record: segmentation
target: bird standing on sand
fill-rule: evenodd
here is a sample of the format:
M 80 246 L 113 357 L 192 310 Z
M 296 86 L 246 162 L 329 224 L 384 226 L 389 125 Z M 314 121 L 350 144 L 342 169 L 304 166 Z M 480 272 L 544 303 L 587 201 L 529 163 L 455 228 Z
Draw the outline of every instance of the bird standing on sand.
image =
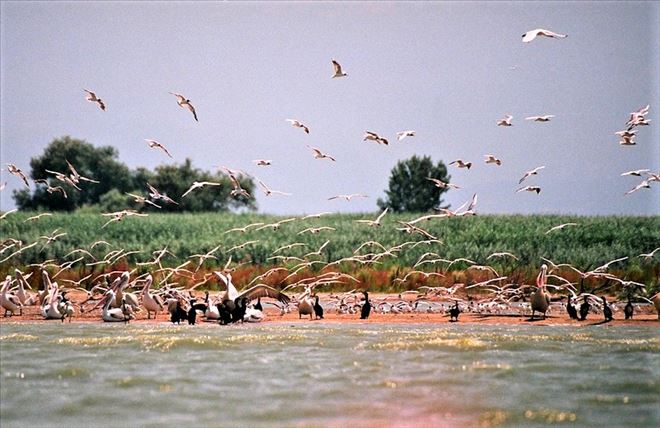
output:
M 318 294 L 315 298 L 315 302 L 313 306 L 314 312 L 317 320 L 318 319 L 322 319 L 325 317 L 323 316 L 324 312 L 323 308 L 320 304 Z
M 586 320 L 589 310 L 591 306 L 588 301 L 588 297 L 584 295 L 584 300 L 579 309 L 580 319 L 578 320 L 582 321 Z
M 461 312 L 458 303 L 458 301 L 455 301 L 455 305 L 449 309 L 450 318 L 450 322 L 457 322 L 459 316 Z
M 608 304 L 606 299 L 603 295 L 602 297 L 603 305 L 603 314 L 606 322 L 612 321 L 613 319 L 613 313 L 611 308 Z
M 541 267 L 541 270 L 536 280 L 537 285 L 537 289 L 531 296 L 530 300 L 532 312 L 531 318 L 533 321 L 535 312 L 542 312 L 544 319 L 550 304 L 550 297 L 548 293 L 546 293 L 545 286 L 547 279 L 547 265 L 543 264 Z
M 633 318 L 634 310 L 633 306 L 629 297 L 626 306 L 625 304 L 624 311 L 624 315 L 626 320 L 631 319 Z
M 568 314 L 571 319 L 573 319 L 577 320 L 578 318 L 577 309 L 573 306 L 571 301 L 571 297 L 569 295 L 566 309 Z
M 371 304 L 369 300 L 368 293 L 367 291 L 363 291 L 364 296 L 365 300 L 363 305 L 362 306 L 360 319 L 368 319 L 369 316 L 371 311 Z

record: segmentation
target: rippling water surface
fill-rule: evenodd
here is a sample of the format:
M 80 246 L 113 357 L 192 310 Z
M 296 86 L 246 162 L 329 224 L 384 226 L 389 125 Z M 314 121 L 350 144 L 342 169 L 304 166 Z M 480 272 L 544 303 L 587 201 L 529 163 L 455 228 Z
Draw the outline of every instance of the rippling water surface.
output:
M 0 424 L 2 428 L 33 426 L 171 426 L 185 424 L 208 426 L 545 426 L 549 424 L 571 426 L 660 427 L 660 340 L 657 327 L 618 327 L 584 328 L 547 326 L 381 325 L 273 324 L 223 327 L 210 325 L 172 327 L 168 325 L 40 324 L 3 324 L 0 328 Z

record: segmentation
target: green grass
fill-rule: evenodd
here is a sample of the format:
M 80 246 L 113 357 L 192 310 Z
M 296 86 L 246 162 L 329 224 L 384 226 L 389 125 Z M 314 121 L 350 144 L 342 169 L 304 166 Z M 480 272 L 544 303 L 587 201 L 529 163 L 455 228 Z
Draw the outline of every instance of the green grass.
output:
M 129 265 L 150 260 L 153 252 L 167 246 L 177 257 L 163 257 L 163 266 L 175 266 L 184 262 L 190 255 L 204 253 L 220 244 L 216 260 L 210 259 L 204 267 L 222 266 L 231 255 L 234 262 L 247 262 L 262 270 L 272 263 L 266 260 L 278 247 L 295 242 L 304 242 L 308 247 L 289 250 L 279 254 L 298 256 L 317 249 L 327 240 L 331 241 L 324 251 L 322 260 L 330 261 L 349 256 L 362 242 L 374 240 L 388 248 L 406 241 L 418 241 L 424 238 L 396 230 L 396 220 L 411 220 L 415 215 L 386 215 L 381 228 L 372 228 L 356 223 L 357 218 L 374 219 L 374 214 L 343 214 L 286 223 L 278 231 L 268 230 L 223 234 L 227 230 L 256 222 L 271 223 L 285 218 L 258 214 L 151 214 L 146 218 L 131 217 L 101 229 L 107 218 L 97 214 L 80 213 L 70 214 L 60 213 L 24 224 L 25 219 L 35 213 L 19 213 L 9 214 L 0 224 L 0 239 L 15 238 L 27 245 L 40 239 L 39 244 L 3 263 L 0 267 L 0 273 L 5 274 L 18 267 L 51 259 L 61 260 L 66 253 L 77 248 L 89 249 L 90 243 L 102 239 L 112 244 L 112 249 L 139 250 L 140 254 L 130 255 L 126 261 Z M 373 270 L 389 272 L 391 277 L 410 268 L 424 252 L 432 251 L 447 259 L 464 257 L 481 264 L 488 264 L 505 273 L 514 271 L 528 280 L 534 277 L 544 257 L 558 263 L 570 263 L 582 270 L 589 270 L 616 258 L 627 257 L 631 259 L 613 266 L 613 271 L 621 277 L 646 283 L 651 289 L 659 286 L 660 256 L 649 262 L 637 256 L 660 246 L 660 217 L 585 217 L 546 215 L 517 216 L 484 216 L 436 219 L 417 224 L 442 240 L 442 244 L 420 245 L 415 248 L 408 247 L 397 256 L 384 259 L 382 265 L 375 265 Z M 520 258 L 518 262 L 487 261 L 486 257 L 494 251 L 508 251 Z M 47 246 L 39 237 L 51 234 L 56 229 L 68 233 Z M 336 231 L 297 235 L 303 228 L 332 226 Z M 573 221 L 580 224 L 545 235 L 546 231 L 553 226 Z M 256 244 L 228 253 L 228 249 L 249 240 L 260 240 Z M 92 253 L 100 259 L 111 249 L 105 246 L 97 246 Z M 12 253 L 12 249 L 0 254 L 0 260 Z M 357 272 L 361 270 L 358 266 L 343 270 Z M 455 265 L 457 270 L 465 269 L 467 265 Z

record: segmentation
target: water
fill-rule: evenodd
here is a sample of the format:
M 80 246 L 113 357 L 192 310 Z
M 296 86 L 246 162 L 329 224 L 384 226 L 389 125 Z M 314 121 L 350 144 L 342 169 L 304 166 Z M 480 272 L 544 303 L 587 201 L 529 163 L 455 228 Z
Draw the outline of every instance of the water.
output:
M 275 426 L 520 426 L 659 427 L 660 379 L 660 340 L 655 327 L 609 327 L 587 328 L 540 326 L 411 325 L 290 323 L 220 327 L 216 325 L 181 326 L 159 325 L 27 323 L 0 325 L 0 424 L 3 428 L 33 426 L 173 426 L 177 425 L 270 427 Z

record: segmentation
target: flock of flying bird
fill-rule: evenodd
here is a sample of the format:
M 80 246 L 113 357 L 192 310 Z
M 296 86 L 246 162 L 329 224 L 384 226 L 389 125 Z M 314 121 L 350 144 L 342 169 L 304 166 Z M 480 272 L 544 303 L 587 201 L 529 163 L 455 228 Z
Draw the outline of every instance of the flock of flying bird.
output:
M 421 236 L 424 240 L 407 242 L 388 249 L 374 241 L 364 242 L 352 256 L 326 263 L 314 258 L 321 255 L 329 241 L 325 242 L 318 250 L 299 257 L 281 253 L 307 244 L 293 243 L 277 249 L 268 260 L 283 263 L 251 279 L 247 289 L 239 292 L 232 281 L 231 256 L 223 269 L 199 278 L 195 277 L 202 266 L 220 247 L 188 257 L 199 261 L 193 272 L 190 259 L 176 268 L 164 268 L 160 261 L 170 253 L 166 248 L 156 252 L 152 261 L 141 263 L 132 271 L 102 273 L 91 279 L 92 273 L 77 281 L 65 280 L 71 287 L 59 286 L 54 278 L 90 257 L 85 266 L 110 265 L 131 254 L 123 249 L 110 251 L 100 261 L 90 253 L 96 246 L 110 245 L 104 241 L 97 241 L 87 249 L 77 249 L 66 255 L 83 254 L 80 258 L 59 264 L 52 260 L 29 266 L 41 268 L 42 291 L 30 292 L 29 274 L 16 270 L 14 279 L 8 275 L 0 290 L 0 305 L 7 315 L 21 314 L 24 307 L 37 306 L 45 319 L 71 319 L 77 308 L 82 314 L 101 307 L 101 318 L 107 322 L 128 322 L 144 310 L 148 318 L 167 311 L 172 322 L 187 321 L 194 325 L 197 316 L 224 324 L 262 321 L 264 317 L 262 298 L 270 300 L 264 303 L 276 306 L 282 315 L 296 308 L 300 316 L 323 318 L 324 306 L 341 314 L 359 313 L 362 319 L 368 318 L 372 310 L 384 313 L 423 312 L 440 312 L 449 314 L 452 321 L 458 320 L 460 312 L 493 313 L 539 313 L 545 316 L 552 305 L 559 304 L 573 318 L 583 320 L 598 307 L 607 320 L 612 319 L 612 308 L 605 299 L 588 293 L 577 293 L 575 285 L 561 273 L 577 274 L 581 279 L 594 278 L 621 284 L 628 292 L 628 300 L 624 308 L 626 320 L 634 315 L 631 296 L 653 303 L 660 314 L 660 295 L 648 299 L 639 294 L 645 284 L 623 280 L 608 272 L 609 266 L 627 259 L 622 257 L 585 273 L 568 264 L 556 264 L 546 259 L 537 278 L 536 287 L 509 282 L 492 267 L 463 258 L 448 261 L 432 251 L 425 253 L 403 277 L 394 279 L 393 283 L 405 283 L 414 276 L 443 278 L 451 265 L 459 262 L 493 277 L 475 284 L 453 284 L 447 287 L 424 286 L 415 291 L 404 292 L 395 298 L 370 299 L 367 291 L 355 291 L 364 284 L 348 274 L 325 270 L 346 263 L 372 265 L 414 246 L 436 244 L 441 242 L 418 223 L 442 217 L 475 215 L 477 194 L 456 210 L 438 208 L 436 213 L 399 223 L 398 230 Z M 649 125 L 649 105 L 631 113 L 624 130 L 617 132 L 622 146 L 636 146 L 637 127 Z M 93 179 L 81 175 L 67 159 L 68 172 L 47 170 L 53 179 L 82 192 L 81 182 L 99 183 Z M 148 196 L 128 194 L 138 203 L 160 208 L 162 203 L 179 204 L 147 182 Z M 642 182 L 625 194 L 630 194 L 660 180 L 660 174 L 642 169 L 625 172 L 622 176 L 646 177 Z M 342 294 L 331 294 L 323 306 L 315 288 L 338 284 L 352 284 L 357 288 Z M 39 243 L 27 245 L 10 237 L 1 244 L 0 255 L 12 249 L 16 250 L 0 261 L 4 262 Z M 302 219 L 289 218 L 271 224 L 257 223 L 229 230 L 225 233 L 245 232 L 249 230 L 279 229 L 281 225 Z M 223 167 L 233 186 L 231 196 L 252 196 L 240 186 L 239 177 L 245 172 Z M 198 301 L 193 289 L 214 279 L 225 289 L 213 295 L 207 291 L 203 300 Z M 568 37 L 542 28 L 523 33 L 522 41 L 527 44 L 538 37 L 561 38 Z M 101 214 L 110 218 L 101 228 L 130 216 L 148 216 L 133 209 Z M 172 92 L 179 106 L 188 110 L 198 122 L 197 112 L 191 101 L 182 94 Z M 195 182 L 180 197 L 185 198 L 202 188 L 221 186 L 216 182 Z M 48 180 L 33 180 L 44 185 L 49 194 L 58 192 L 67 197 L 66 189 Z M 389 146 L 388 139 L 372 131 L 365 131 L 363 140 Z M 27 175 L 14 164 L 6 163 L 8 172 L 20 178 L 29 189 L 30 185 Z M 85 89 L 87 100 L 105 111 L 106 103 L 92 91 Z M 373 220 L 364 219 L 356 221 L 370 227 L 381 227 L 387 208 Z M 307 144 L 316 159 L 336 162 L 335 157 Z M 146 139 L 148 146 L 173 158 L 168 149 L 156 140 Z M 304 228 L 297 234 L 331 232 L 335 228 L 325 226 Z M 446 264 L 445 272 L 414 270 L 426 264 Z M 69 288 L 77 289 L 87 297 L 81 302 L 74 302 L 67 296 Z M 541 172 L 546 166 L 539 166 L 523 173 L 518 185 Z M 297 119 L 285 119 L 291 126 L 309 134 L 311 128 Z M 332 59 L 333 79 L 348 76 L 337 61 Z M 298 272 L 317 265 L 323 265 L 315 276 L 301 278 Z M 45 247 L 67 233 L 55 230 L 50 236 L 42 236 Z M 259 185 L 267 196 L 291 194 L 271 189 L 257 178 Z M 197 282 L 186 290 L 170 279 L 179 277 Z M 461 188 L 428 176 L 429 184 L 442 188 Z M 469 170 L 474 163 L 457 158 L 448 164 Z M 328 200 L 362 198 L 368 195 L 356 193 L 331 196 Z M 139 267 L 158 266 L 157 270 L 130 279 Z M 487 259 L 518 259 L 513 253 L 492 253 Z M 275 286 L 284 285 L 287 280 L 297 279 L 280 290 L 263 282 L 271 277 L 278 277 Z M 395 134 L 398 141 L 416 136 L 415 130 L 404 130 Z M 526 116 L 527 121 L 549 122 L 555 115 Z M 513 116 L 507 115 L 496 122 L 497 126 L 513 127 Z M 493 154 L 485 154 L 485 163 L 500 166 L 503 162 Z M 515 190 L 540 193 L 541 187 L 528 184 Z M 578 224 L 567 223 L 550 228 L 546 234 Z M 553 304 L 548 288 L 563 292 Z M 255 159 L 256 166 L 269 166 L 273 161 L 266 159 Z M 653 260 L 660 247 L 639 256 Z M 233 247 L 228 252 L 259 242 L 254 239 Z M 361 255 L 360 250 L 377 246 L 380 251 Z M 482 294 L 470 297 L 468 290 L 479 287 Z M 160 276 L 159 288 L 152 291 L 155 276 Z M 25 220 L 34 221 L 51 213 L 42 213 Z M 302 292 L 290 296 L 284 293 L 297 288 Z M 579 318 L 574 302 L 581 301 Z M 51 277 L 47 269 L 52 267 L 58 270 Z M 301 218 L 319 218 L 327 212 Z M 136 287 L 141 289 L 140 293 L 128 291 Z M 493 293 L 492 297 L 484 298 L 482 293 Z M 549 285 L 548 277 L 559 283 Z M 2 214 L 3 219 L 14 210 Z M 467 297 L 459 297 L 459 290 Z

